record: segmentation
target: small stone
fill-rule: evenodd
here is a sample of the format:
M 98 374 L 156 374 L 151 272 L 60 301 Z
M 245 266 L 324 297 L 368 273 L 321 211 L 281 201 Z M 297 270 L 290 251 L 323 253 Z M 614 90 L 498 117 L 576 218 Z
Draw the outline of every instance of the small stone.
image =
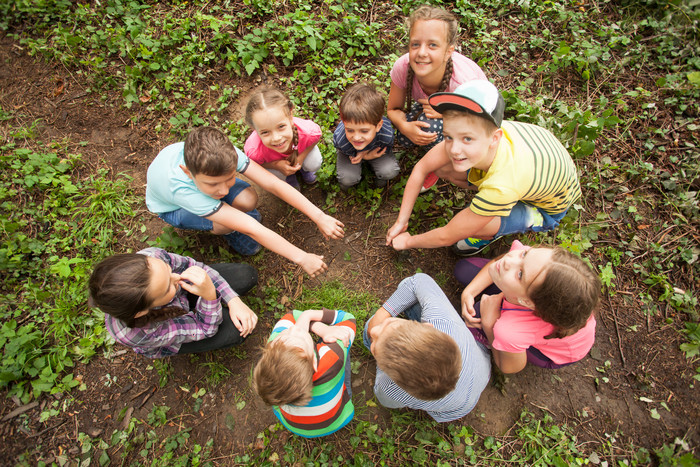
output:
M 99 436 L 103 431 L 104 430 L 95 427 L 91 427 L 86 430 L 88 435 L 93 438 L 95 438 Z
M 110 410 L 110 405 L 108 404 L 103 404 L 101 408 L 102 408 L 103 411 L 107 411 Z

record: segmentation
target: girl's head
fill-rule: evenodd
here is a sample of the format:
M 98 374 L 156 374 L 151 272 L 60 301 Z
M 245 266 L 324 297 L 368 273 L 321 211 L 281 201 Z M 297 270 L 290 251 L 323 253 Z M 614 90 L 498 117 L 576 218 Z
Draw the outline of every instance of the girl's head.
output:
M 266 87 L 255 91 L 247 103 L 245 117 L 247 124 L 256 131 L 264 145 L 270 149 L 282 154 L 295 154 L 298 141 L 297 129 L 293 122 L 292 103 L 283 93 L 273 88 Z
M 180 276 L 173 273 L 170 267 L 160 259 L 139 254 L 121 254 L 106 258 L 96 266 L 89 280 L 90 306 L 94 306 L 125 323 L 129 327 L 141 327 L 149 322 L 162 320 L 182 314 L 184 310 L 178 307 L 165 307 L 156 311 L 151 308 L 166 306 L 177 293 Z
M 412 95 L 413 78 L 416 77 L 426 93 L 430 94 L 445 91 L 451 79 L 453 70 L 451 56 L 454 50 L 458 34 L 458 22 L 452 14 L 441 8 L 424 5 L 415 10 L 409 17 L 406 24 L 406 28 L 409 32 L 409 67 L 407 71 L 406 104 L 406 112 L 410 111 Z M 434 85 L 438 85 L 437 90 Z
M 561 248 L 532 248 L 511 251 L 490 265 L 489 273 L 495 285 L 499 287 L 508 301 L 533 309 L 536 315 L 557 328 L 552 337 L 562 337 L 572 334 L 584 326 L 598 303 L 601 285 L 598 277 L 588 265 L 575 255 Z

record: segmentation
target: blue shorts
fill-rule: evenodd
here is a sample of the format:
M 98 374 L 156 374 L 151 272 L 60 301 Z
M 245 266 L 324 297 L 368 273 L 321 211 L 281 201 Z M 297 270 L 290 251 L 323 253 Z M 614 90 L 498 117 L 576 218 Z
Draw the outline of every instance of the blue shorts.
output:
M 560 213 L 554 214 L 547 213 L 543 209 L 535 207 L 521 201 L 518 201 L 508 216 L 500 217 L 501 221 L 500 227 L 494 238 L 516 233 L 523 233 L 528 231 L 541 232 L 555 229 L 568 211 L 568 209 Z
M 213 231 L 213 222 L 204 217 L 196 215 L 182 208 L 177 210 L 158 214 L 159 217 L 167 223 L 175 227 L 188 230 L 209 231 Z M 238 178 L 230 189 L 228 194 L 220 200 L 230 205 L 236 197 L 244 190 L 251 186 L 250 184 Z

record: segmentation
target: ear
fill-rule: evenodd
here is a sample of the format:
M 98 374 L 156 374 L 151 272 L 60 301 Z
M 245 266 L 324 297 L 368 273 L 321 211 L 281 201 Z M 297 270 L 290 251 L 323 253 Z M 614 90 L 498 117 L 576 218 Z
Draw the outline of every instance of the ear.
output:
M 376 126 L 376 132 L 380 132 L 381 129 L 383 125 L 383 119 L 380 119 L 380 120 Z
M 518 298 L 518 303 L 522 306 L 524 306 L 533 309 L 534 307 L 534 303 L 528 298 L 524 298 L 520 297 L 522 298 Z
M 134 318 L 139 318 L 144 316 L 148 314 L 150 310 L 147 310 L 149 309 L 138 312 L 135 316 L 134 314 Z
M 180 164 L 179 166 L 184 173 L 192 180 L 194 181 L 194 177 L 185 165 Z
M 491 142 L 488 146 L 495 148 L 500 144 L 501 139 L 503 135 L 503 131 L 501 128 L 497 128 L 491 136 Z
M 455 49 L 455 47 L 454 45 L 450 45 L 447 49 L 444 61 L 447 62 L 448 58 L 452 55 Z

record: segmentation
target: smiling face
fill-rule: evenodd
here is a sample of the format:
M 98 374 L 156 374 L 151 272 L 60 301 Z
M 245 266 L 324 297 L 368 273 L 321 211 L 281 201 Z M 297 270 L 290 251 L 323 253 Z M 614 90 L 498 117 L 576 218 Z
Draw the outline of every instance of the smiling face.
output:
M 383 123 L 381 119 L 377 126 L 370 123 L 361 123 L 345 121 L 343 123 L 345 127 L 345 133 L 347 138 L 353 146 L 355 150 L 360 151 L 373 141 L 377 133 L 381 130 Z
M 148 256 L 147 260 L 150 272 L 150 281 L 148 289 L 148 296 L 152 301 L 151 307 L 157 307 L 166 305 L 172 301 L 179 289 L 180 275 L 173 273 L 171 267 L 160 259 Z
M 493 161 L 502 133 L 501 129 L 490 132 L 487 128 L 485 119 L 472 115 L 463 113 L 443 114 L 443 132 L 445 143 L 445 150 L 456 172 L 465 172 L 472 168 L 487 170 Z
M 530 287 L 538 285 L 544 280 L 546 273 L 545 269 L 552 259 L 553 250 L 548 248 L 532 248 L 528 250 L 514 250 L 509 252 L 489 266 L 488 272 L 495 285 L 503 292 L 506 299 L 510 302 L 532 308 L 532 303 L 527 294 Z
M 454 47 L 448 43 L 448 25 L 444 21 L 438 20 L 420 20 L 415 22 L 410 32 L 409 43 L 409 63 L 419 81 L 425 80 L 426 78 L 441 79 L 444 73 L 446 63 L 454 50 Z
M 293 122 L 291 113 L 282 106 L 272 106 L 252 113 L 252 119 L 253 125 L 263 144 L 268 148 L 279 153 L 288 154 L 292 152 L 293 140 Z

